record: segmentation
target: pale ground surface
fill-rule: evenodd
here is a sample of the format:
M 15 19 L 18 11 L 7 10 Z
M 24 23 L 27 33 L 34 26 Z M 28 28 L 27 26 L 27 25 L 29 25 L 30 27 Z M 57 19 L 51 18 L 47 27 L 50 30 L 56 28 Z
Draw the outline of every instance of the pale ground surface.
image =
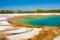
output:
M 17 40 L 28 39 L 36 35 L 38 35 L 40 30 L 43 30 L 40 28 L 18 28 L 14 30 L 14 27 L 12 26 L 6 21 L 7 17 L 5 16 L 6 17 L 2 16 L 0 18 L 0 31 L 3 31 L 2 33 L 5 34 L 11 34 L 16 33 L 20 33 L 22 34 L 10 35 L 6 37 L 10 40 Z M 8 31 L 4 31 L 5 30 L 10 30 Z M 11 17 L 12 17 L 12 16 L 11 15 Z M 10 17 L 9 16 L 9 18 L 10 18 Z M 5 25 L 5 26 L 4 27 L 4 25 Z M 11 29 L 12 29 L 12 30 L 11 31 Z
M 55 38 L 53 39 L 55 40 L 60 40 L 60 36 L 59 36 Z
M 7 14 L 7 15 L 6 14 L 4 15 L 4 14 L 0 15 L 0 31 L 3 31 L 3 34 L 9 34 L 8 36 L 6 36 L 9 40 L 25 40 L 35 36 L 35 35 L 38 35 L 40 30 L 42 30 L 42 28 L 21 28 L 20 26 L 19 28 L 15 28 L 12 26 L 6 21 L 7 18 L 11 18 L 11 17 L 18 16 L 17 14 L 14 15 L 14 14 L 12 15 L 12 14 Z M 60 40 L 60 36 L 57 37 L 56 38 L 54 38 L 54 40 Z M 13 33 L 18 33 L 18 34 L 12 35 Z M 23 13 L 22 15 L 20 14 L 21 16 L 24 15 Z M 25 15 L 28 15 L 28 14 L 25 14 Z M 7 30 L 7 31 L 4 31 L 4 30 Z M 51 13 L 50 15 L 52 15 Z M 4 25 L 6 25 L 4 26 Z M 8 30 L 10 30 L 8 31 Z M 36 15 L 36 14 L 35 14 Z M 46 14 L 45 14 L 46 15 Z

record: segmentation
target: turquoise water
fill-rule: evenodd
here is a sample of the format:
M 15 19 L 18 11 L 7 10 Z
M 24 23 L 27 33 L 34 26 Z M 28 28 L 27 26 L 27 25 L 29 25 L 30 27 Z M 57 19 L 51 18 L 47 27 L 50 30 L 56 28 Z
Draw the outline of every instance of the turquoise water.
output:
M 28 25 L 39 26 L 60 26 L 60 16 L 49 16 L 40 18 L 30 19 L 25 19 L 28 21 L 26 22 Z

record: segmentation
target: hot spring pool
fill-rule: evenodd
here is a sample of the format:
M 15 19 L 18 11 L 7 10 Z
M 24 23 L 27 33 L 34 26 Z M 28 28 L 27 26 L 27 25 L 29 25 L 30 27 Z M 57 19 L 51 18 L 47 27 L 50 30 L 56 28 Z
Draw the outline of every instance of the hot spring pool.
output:
M 46 16 L 46 17 L 34 18 L 29 18 L 17 19 L 19 20 L 14 23 L 21 24 L 25 24 L 35 26 L 60 26 L 60 16 Z

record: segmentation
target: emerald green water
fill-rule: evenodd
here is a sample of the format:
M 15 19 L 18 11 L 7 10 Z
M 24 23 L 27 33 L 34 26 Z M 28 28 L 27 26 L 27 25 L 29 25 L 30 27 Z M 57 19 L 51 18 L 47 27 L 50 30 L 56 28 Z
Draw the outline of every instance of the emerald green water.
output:
M 16 22 L 16 23 L 21 24 L 25 24 L 35 26 L 60 26 L 60 16 L 46 16 L 46 17 L 34 18 L 28 18 L 20 19 L 17 21 Z

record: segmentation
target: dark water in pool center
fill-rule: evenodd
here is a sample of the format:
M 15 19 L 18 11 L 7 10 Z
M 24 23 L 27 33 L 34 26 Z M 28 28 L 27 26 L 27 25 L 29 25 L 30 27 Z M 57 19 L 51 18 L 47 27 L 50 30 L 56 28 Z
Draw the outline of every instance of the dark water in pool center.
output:
M 60 26 L 60 16 L 48 16 L 46 17 L 36 18 L 34 18 L 30 19 L 32 18 L 28 19 L 23 19 L 24 21 L 20 23 L 31 25 L 34 26 Z

